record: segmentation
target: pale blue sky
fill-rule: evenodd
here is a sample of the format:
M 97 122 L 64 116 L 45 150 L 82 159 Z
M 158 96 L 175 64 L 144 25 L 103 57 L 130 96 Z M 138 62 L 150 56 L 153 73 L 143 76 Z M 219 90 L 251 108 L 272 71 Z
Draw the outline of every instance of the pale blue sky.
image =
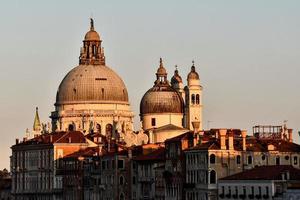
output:
M 107 62 L 123 79 L 127 86 L 132 107 L 136 115 L 136 124 L 138 124 L 139 102 L 142 96 L 153 84 L 155 71 L 158 65 L 159 57 L 163 57 L 169 76 L 173 75 L 174 65 L 178 64 L 181 76 L 185 79 L 194 58 L 204 89 L 204 127 L 207 128 L 207 120 L 212 121 L 209 127 L 220 127 L 248 129 L 251 134 L 250 128 L 256 124 L 282 124 L 283 120 L 288 120 L 288 126 L 294 129 L 294 137 L 299 143 L 299 137 L 297 133 L 300 129 L 300 77 L 300 1 L 259 0 L 245 1 L 238 0 L 234 1 L 225 0 L 221 1 L 139 1 L 70 1 L 28 1 L 7 0 L 0 3 L 0 80 L 1 100 L 0 109 L 1 141 L 0 168 L 9 166 L 10 147 L 14 142 L 16 137 L 23 138 L 26 127 L 32 128 L 35 107 L 39 105 L 41 120 L 46 121 L 54 107 L 55 96 L 58 85 L 68 71 L 78 64 L 79 50 L 85 33 L 89 27 L 89 18 L 92 14 L 95 20 L 95 28 L 101 34 Z

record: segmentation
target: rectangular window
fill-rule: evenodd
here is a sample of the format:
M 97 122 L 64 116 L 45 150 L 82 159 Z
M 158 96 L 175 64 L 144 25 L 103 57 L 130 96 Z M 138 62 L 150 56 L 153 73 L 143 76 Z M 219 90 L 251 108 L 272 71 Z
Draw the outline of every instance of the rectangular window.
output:
M 116 168 L 115 167 L 115 161 L 113 160 L 111 161 L 112 169 Z
M 151 118 L 151 124 L 152 126 L 156 126 L 156 119 L 155 118 Z
M 118 162 L 118 169 L 124 169 L 124 160 L 119 159 Z
M 105 170 L 106 162 L 104 161 L 102 161 L 102 170 Z

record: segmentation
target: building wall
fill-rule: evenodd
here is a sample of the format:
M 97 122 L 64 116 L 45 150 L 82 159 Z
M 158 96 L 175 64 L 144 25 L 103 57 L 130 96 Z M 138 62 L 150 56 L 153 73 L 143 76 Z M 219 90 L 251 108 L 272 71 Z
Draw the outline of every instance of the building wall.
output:
M 114 154 L 116 155 L 112 156 L 104 156 L 101 160 L 101 171 L 102 169 L 101 178 L 101 183 L 100 187 L 104 188 L 102 195 L 103 200 L 104 199 L 115 199 L 126 200 L 131 199 L 130 186 L 130 164 L 127 156 Z M 121 167 L 120 162 L 123 162 L 122 166 Z
M 241 198 L 250 199 L 282 199 L 282 196 L 281 196 L 285 189 L 285 182 L 276 181 L 270 180 L 234 180 L 236 181 L 228 180 L 221 180 L 218 185 L 219 200 L 220 199 L 228 200 L 231 199 L 236 198 L 243 199 Z M 277 196 L 277 198 L 274 197 Z
M 188 186 L 186 189 L 186 194 L 196 198 L 197 194 L 199 195 L 206 192 L 207 199 L 214 199 L 217 194 L 217 188 L 218 180 L 225 177 L 241 172 L 248 169 L 254 168 L 255 166 L 270 165 L 276 165 L 276 160 L 280 159 L 280 165 L 292 165 L 297 168 L 300 168 L 300 164 L 299 162 L 300 156 L 300 152 L 280 152 L 272 150 L 265 152 L 241 151 L 231 150 L 225 149 L 227 150 L 192 150 L 186 152 L 186 182 L 190 184 L 191 190 Z M 211 174 L 213 170 L 215 173 L 215 181 L 210 180 L 212 178 Z M 216 157 L 213 160 L 212 157 Z
M 288 190 L 284 193 L 283 198 L 283 199 L 290 200 L 296 200 L 300 199 L 300 189 L 298 188 L 294 189 L 286 189 Z
M 170 124 L 172 124 L 179 127 L 183 127 L 183 114 L 177 113 L 179 114 L 173 113 L 165 113 L 161 114 L 146 114 L 142 116 L 142 125 L 144 130 L 161 127 Z M 152 123 L 152 119 L 155 119 L 155 124 L 153 127 Z
M 52 124 L 53 130 L 60 130 L 64 131 L 68 130 L 69 124 L 75 124 L 75 129 L 77 130 L 84 131 L 82 130 L 89 131 L 91 123 L 95 129 L 97 124 L 101 125 L 101 132 L 106 134 L 106 125 L 109 124 L 113 125 L 114 129 L 117 129 L 116 122 L 118 122 L 122 125 L 123 123 L 128 127 L 132 129 L 133 125 L 133 118 L 134 116 L 128 104 L 104 103 L 97 104 L 75 104 L 56 106 L 56 111 L 52 112 L 51 118 L 53 119 Z M 54 128 L 57 127 L 57 129 Z
M 53 181 L 54 176 L 53 171 L 54 166 L 53 159 L 53 149 L 48 145 L 44 145 L 39 148 L 35 146 L 34 148 L 30 148 L 26 149 L 26 147 L 13 150 L 11 160 L 12 186 L 12 194 L 15 199 L 31 198 L 34 196 L 38 199 L 49 199 L 52 197 Z

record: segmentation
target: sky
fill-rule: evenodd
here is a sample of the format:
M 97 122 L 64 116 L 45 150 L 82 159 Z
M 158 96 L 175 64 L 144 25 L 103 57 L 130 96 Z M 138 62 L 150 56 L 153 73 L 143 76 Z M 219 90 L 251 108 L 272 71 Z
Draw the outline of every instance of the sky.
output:
M 251 127 L 258 124 L 265 125 L 282 125 L 284 120 L 288 120 L 287 126 L 294 129 L 294 140 L 299 144 L 300 118 L 300 58 L 300 1 L 260 0 L 245 1 L 235 0 L 180 1 L 170 0 L 135 1 L 65 0 L 40 1 L 2 0 L 0 4 L 0 112 L 1 137 L 0 144 L 0 169 L 9 167 L 10 148 L 15 142 L 15 138 L 24 138 L 26 128 L 32 129 L 35 107 L 39 107 L 40 118 L 44 122 L 50 121 L 49 116 L 54 107 L 56 91 L 61 81 L 68 71 L 77 66 L 79 53 L 84 35 L 89 30 L 89 17 L 94 17 L 96 31 L 100 33 L 105 49 L 106 63 L 121 76 L 127 86 L 131 107 L 135 114 L 135 124 L 138 129 L 139 102 L 142 96 L 153 84 L 160 57 L 162 57 L 170 79 L 177 64 L 181 76 L 185 80 L 194 59 L 203 89 L 203 102 L 204 106 L 203 121 L 204 128 L 232 128 L 247 129 L 249 135 L 253 134 Z

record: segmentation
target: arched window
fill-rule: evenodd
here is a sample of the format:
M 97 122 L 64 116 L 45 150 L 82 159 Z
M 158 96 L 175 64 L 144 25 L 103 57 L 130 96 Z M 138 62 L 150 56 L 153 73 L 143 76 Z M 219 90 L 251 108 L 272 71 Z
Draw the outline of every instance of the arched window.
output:
M 210 157 L 210 164 L 215 164 L 216 160 L 216 156 L 213 154 L 211 154 Z
M 195 94 L 192 94 L 191 98 L 192 104 L 195 104 Z
M 101 125 L 97 123 L 96 128 L 97 133 L 101 133 Z
M 73 123 L 71 124 L 69 124 L 68 129 L 68 131 L 74 131 L 75 129 L 75 124 Z
M 92 51 L 93 57 L 96 53 L 96 46 L 94 45 L 92 45 Z
M 216 184 L 216 173 L 213 169 L 210 173 L 210 183 L 212 184 Z
M 112 134 L 113 128 L 112 124 L 107 124 L 106 127 L 106 136 L 108 137 L 112 137 Z
M 297 165 L 298 163 L 298 157 L 296 156 L 294 156 L 294 165 Z
M 276 158 L 276 165 L 280 165 L 280 157 L 278 155 Z
M 200 97 L 198 93 L 196 96 L 196 104 L 200 104 Z
M 252 164 L 252 156 L 250 154 L 247 158 L 248 164 Z
M 121 193 L 119 199 L 121 200 L 125 200 L 125 197 L 123 193 Z
M 239 164 L 241 163 L 241 156 L 239 155 L 237 155 L 236 159 L 236 163 Z

